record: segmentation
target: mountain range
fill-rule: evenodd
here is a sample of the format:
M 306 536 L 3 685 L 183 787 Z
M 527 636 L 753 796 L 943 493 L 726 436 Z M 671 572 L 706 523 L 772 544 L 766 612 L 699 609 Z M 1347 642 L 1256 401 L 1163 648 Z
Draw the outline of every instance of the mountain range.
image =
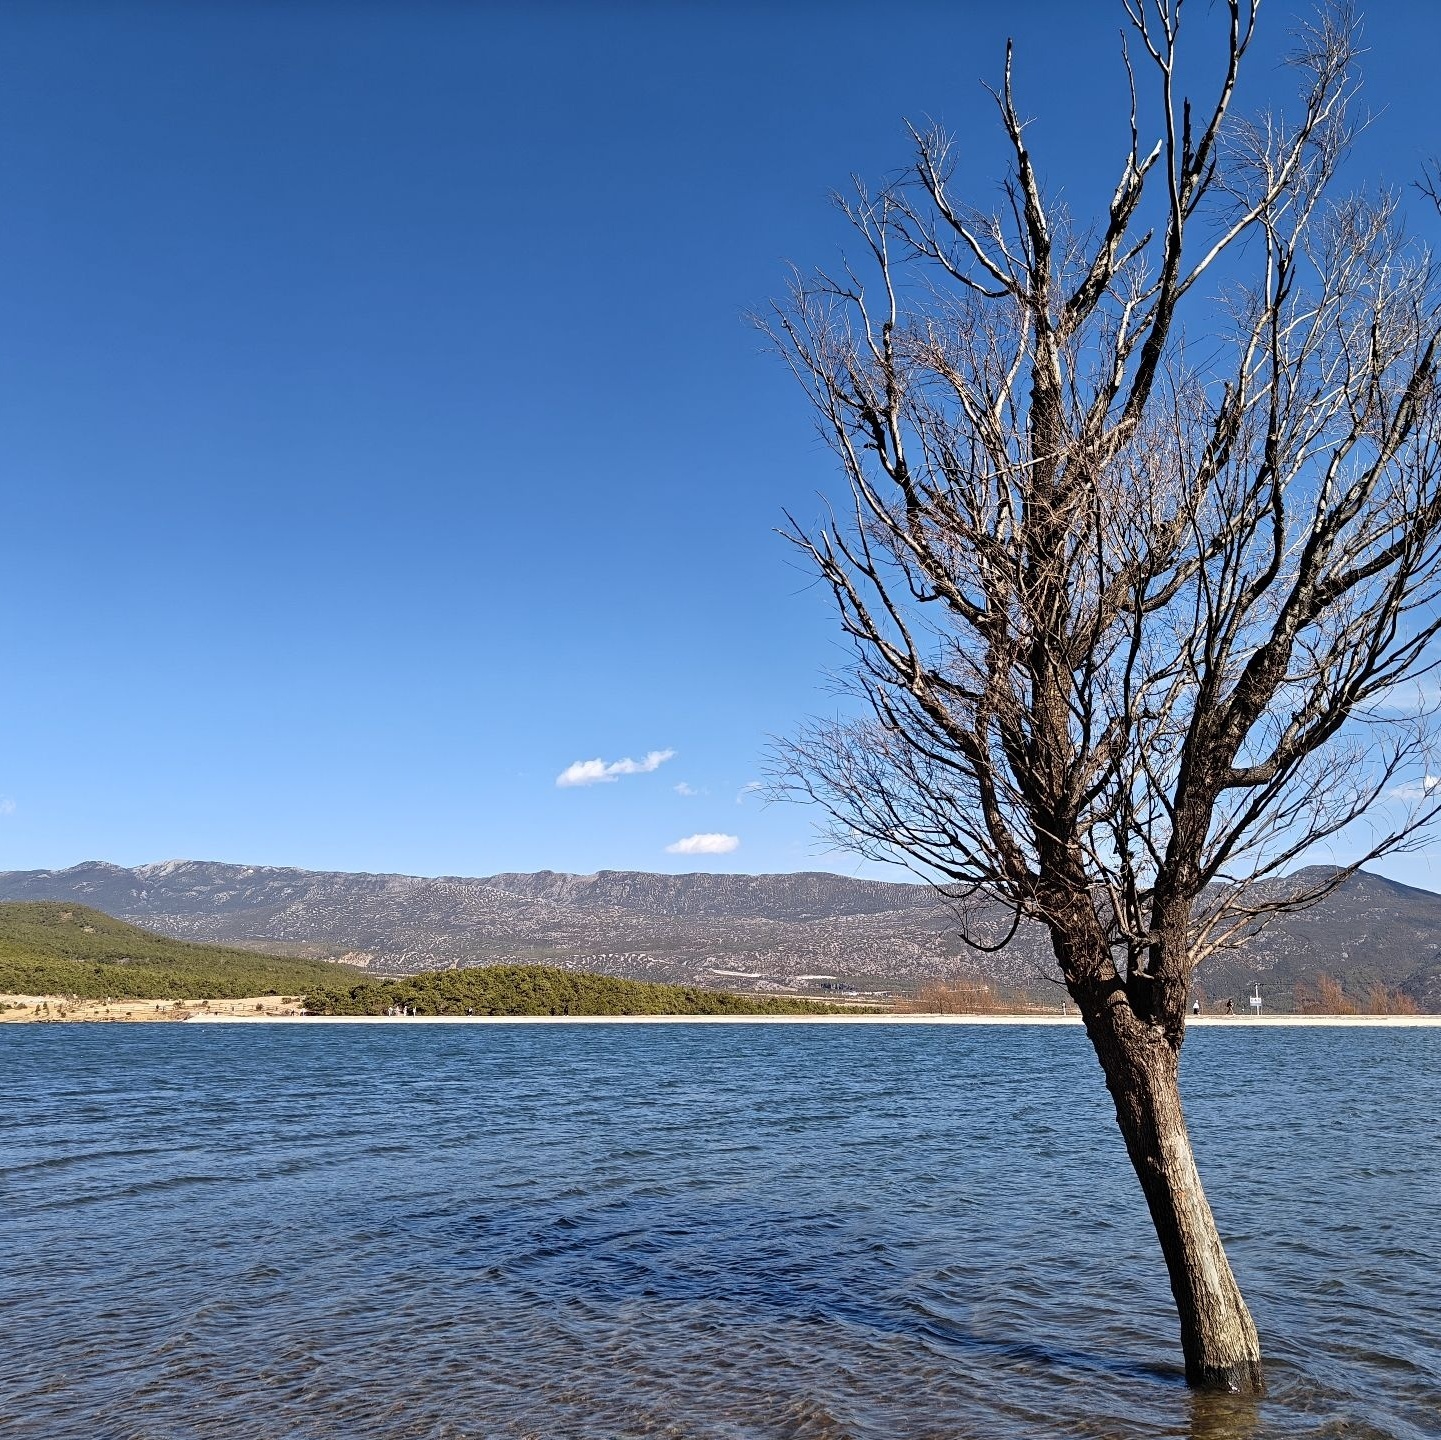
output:
M 977 980 L 1060 1002 L 1048 945 L 1039 927 L 1024 924 L 1005 947 L 988 954 L 965 945 L 955 905 L 926 885 L 876 881 L 827 873 L 666 875 L 614 870 L 583 876 L 551 872 L 432 878 L 176 861 L 127 868 L 92 860 L 67 869 L 0 872 L 0 899 L 74 901 L 178 939 L 221 941 L 257 950 L 345 960 L 379 974 L 400 974 L 455 965 L 538 962 L 626 977 L 761 991 L 839 985 L 908 992 L 934 980 Z M 1279 919 L 1242 946 L 1207 959 L 1196 978 L 1208 999 L 1240 998 L 1259 982 L 1272 1004 L 1289 1009 L 1296 989 L 1332 975 L 1359 1001 L 1377 984 L 1409 995 L 1422 1009 L 1441 1011 L 1441 896 L 1361 871 L 1310 910 Z M 1007 915 L 994 908 L 967 916 L 971 935 L 997 943 L 1010 929 Z

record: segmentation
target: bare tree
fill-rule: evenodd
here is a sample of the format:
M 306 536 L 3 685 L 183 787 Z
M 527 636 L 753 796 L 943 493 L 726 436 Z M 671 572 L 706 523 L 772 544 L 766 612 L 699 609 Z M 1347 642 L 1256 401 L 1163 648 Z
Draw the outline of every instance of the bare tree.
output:
M 1002 208 L 985 214 L 953 196 L 951 145 L 940 132 L 914 132 L 916 163 L 900 180 L 844 204 L 864 247 L 864 265 L 802 279 L 766 324 L 806 391 L 850 484 L 848 512 L 792 537 L 829 587 L 856 658 L 848 680 L 865 703 L 859 719 L 816 724 L 780 751 L 780 789 L 820 803 L 839 845 L 909 865 L 959 896 L 998 900 L 1047 928 L 1061 976 L 1085 1019 L 1169 1269 L 1190 1383 L 1253 1392 L 1263 1385 L 1259 1343 L 1198 1177 L 1177 1088 L 1188 988 L 1199 961 L 1280 909 L 1309 902 L 1364 860 L 1413 841 L 1441 798 L 1427 771 L 1430 714 L 1405 683 L 1425 673 L 1441 617 L 1441 409 L 1436 384 L 1438 298 L 1430 258 L 1402 234 L 1394 196 L 1336 196 L 1334 180 L 1349 143 L 1358 31 L 1345 9 L 1330 9 L 1299 36 L 1297 106 L 1244 122 L 1231 113 L 1238 77 L 1253 40 L 1258 0 L 1232 0 L 1212 97 L 1195 106 L 1176 90 L 1179 0 L 1126 0 L 1129 138 L 1106 212 L 1087 230 L 1046 196 L 1013 92 L 1009 47 L 996 102 L 1009 156 Z M 1358 859 L 1314 885 L 1287 882 L 1297 863 L 1338 837 Z

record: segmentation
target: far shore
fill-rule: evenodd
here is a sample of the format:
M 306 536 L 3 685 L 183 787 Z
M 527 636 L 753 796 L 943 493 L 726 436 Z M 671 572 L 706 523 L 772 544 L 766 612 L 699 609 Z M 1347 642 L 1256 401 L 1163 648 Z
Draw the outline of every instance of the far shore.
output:
M 307 1025 L 365 1024 L 370 1025 L 506 1025 L 687 1024 L 732 1025 L 760 1024 L 933 1026 L 940 1025 L 1001 1025 L 1080 1026 L 1080 1016 L 1073 1011 L 1065 1015 L 1038 1012 L 981 1014 L 920 1014 L 912 1013 L 779 1015 L 415 1016 L 313 1016 L 196 1014 L 190 1022 L 247 1023 L 297 1023 Z M 1239 1028 L 1298 1027 L 1441 1027 L 1441 1015 L 1282 1015 L 1252 1017 L 1248 1015 L 1188 1017 L 1188 1026 Z
M 952 1025 L 973 1026 L 1080 1026 L 1080 1017 L 1072 1006 L 1064 1013 L 1035 1010 L 1015 1012 L 948 1014 L 889 1011 L 878 1013 L 755 1015 L 637 1015 L 305 1016 L 301 997 L 275 995 L 209 1000 L 94 1000 L 67 997 L 5 994 L 0 996 L 0 1023 L 210 1023 L 334 1025 L 557 1025 L 652 1024 L 786 1025 L 797 1024 L 920 1026 Z M 1293 1027 L 1441 1027 L 1441 1015 L 1315 1014 L 1273 1013 L 1256 1017 L 1242 1013 L 1229 1016 L 1219 1014 L 1187 1016 L 1187 1027 L 1254 1028 Z

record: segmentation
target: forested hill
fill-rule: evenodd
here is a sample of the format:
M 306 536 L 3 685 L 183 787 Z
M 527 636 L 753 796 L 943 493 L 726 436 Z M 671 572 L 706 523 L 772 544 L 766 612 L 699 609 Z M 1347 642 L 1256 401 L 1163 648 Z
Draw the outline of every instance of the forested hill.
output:
M 0 872 L 0 899 L 51 900 L 90 905 L 171 937 L 214 942 L 242 940 L 309 956 L 348 959 L 375 973 L 406 973 L 472 963 L 551 964 L 574 970 L 731 989 L 764 989 L 803 976 L 830 976 L 866 988 L 900 988 L 943 977 L 978 978 L 1041 995 L 1056 995 L 1046 939 L 1033 928 L 1023 928 L 1006 950 L 981 955 L 961 943 L 955 911 L 928 887 L 819 873 L 752 875 L 604 872 L 582 876 L 549 872 L 430 878 L 174 861 L 128 869 L 96 861 L 57 871 Z M 1425 1009 L 1441 1010 L 1441 896 L 1361 873 L 1316 908 L 1278 922 L 1243 948 L 1208 960 L 1196 977 L 1209 999 L 1244 995 L 1258 979 L 1272 1004 L 1288 1007 L 1297 985 L 1312 985 L 1317 975 L 1335 975 L 1358 1000 L 1377 984 L 1406 991 Z M 1009 918 L 998 910 L 972 917 L 973 928 L 996 940 L 1005 935 Z
M 311 990 L 306 997 L 306 1011 L 313 1015 L 380 1016 L 398 1006 L 417 1015 L 627 1016 L 648 1015 L 752 1016 L 866 1012 L 866 1007 L 846 1007 L 786 997 L 743 995 L 702 987 L 686 987 L 568 971 L 557 967 L 493 965 L 425 972 L 408 977 L 353 980 Z
M 333 986 L 360 978 L 352 967 L 177 940 L 120 921 L 91 907 L 64 902 L 0 902 L 0 993 L 159 999 L 233 998 L 269 994 L 303 994 L 313 988 Z

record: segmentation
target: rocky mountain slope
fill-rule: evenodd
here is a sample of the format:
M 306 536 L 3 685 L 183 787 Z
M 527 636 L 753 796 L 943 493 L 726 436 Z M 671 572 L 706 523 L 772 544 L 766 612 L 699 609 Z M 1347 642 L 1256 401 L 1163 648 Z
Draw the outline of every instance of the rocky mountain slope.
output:
M 910 989 L 937 978 L 974 978 L 1039 995 L 1056 995 L 1047 944 L 1035 927 L 1022 927 L 1010 945 L 995 954 L 978 953 L 962 943 L 954 908 L 928 887 L 817 873 L 765 875 L 669 875 L 606 871 L 584 876 L 553 873 L 427 878 L 174 861 L 129 869 L 92 861 L 61 871 L 0 872 L 0 899 L 76 901 L 172 936 L 345 959 L 379 973 L 404 973 L 449 965 L 537 962 L 636 978 L 765 990 L 791 985 L 799 976 L 830 977 L 862 989 Z M 1338 975 L 1358 998 L 1376 983 L 1411 993 L 1424 1008 L 1441 1010 L 1441 896 L 1361 873 L 1316 908 L 1277 922 L 1242 948 L 1209 959 L 1198 978 L 1208 997 L 1242 996 L 1257 979 L 1272 1002 L 1288 1008 L 1295 986 L 1321 974 Z M 1002 939 L 1008 917 L 994 910 L 971 916 L 971 932 Z

